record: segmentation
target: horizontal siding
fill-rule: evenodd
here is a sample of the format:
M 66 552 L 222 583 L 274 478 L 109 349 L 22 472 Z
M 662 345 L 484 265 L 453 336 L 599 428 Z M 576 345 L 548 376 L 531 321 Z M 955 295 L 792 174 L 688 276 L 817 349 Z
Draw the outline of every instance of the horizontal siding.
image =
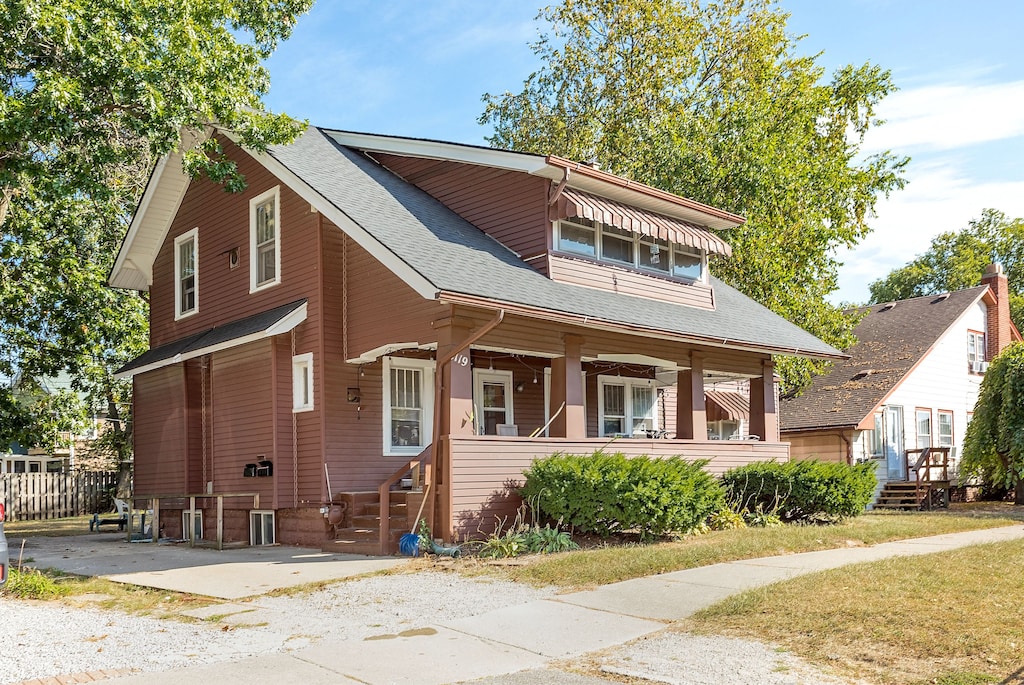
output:
M 155 347 L 217 325 L 258 313 L 303 298 L 310 298 L 306 328 L 313 332 L 318 328 L 319 304 L 317 299 L 319 275 L 317 254 L 315 248 L 320 215 L 311 212 L 309 204 L 285 186 L 253 158 L 228 141 L 222 140 L 225 151 L 238 165 L 249 186 L 242 193 L 228 193 L 219 185 L 204 179 L 192 181 L 154 263 L 154 281 L 150 291 L 151 313 L 150 342 Z M 249 294 L 249 200 L 275 186 L 280 186 L 281 284 Z M 199 241 L 197 314 L 174 321 L 174 239 L 196 227 Z M 228 251 L 238 249 L 239 261 L 235 268 L 230 267 Z
M 686 283 L 658 277 L 607 264 L 602 264 L 587 260 L 551 254 L 550 259 L 550 279 L 558 281 L 633 296 L 654 299 L 706 310 L 714 310 L 713 292 L 710 286 L 699 283 Z
M 273 502 L 273 481 L 281 477 L 282 461 L 275 449 L 272 413 L 271 341 L 262 341 L 215 353 L 212 357 L 213 416 L 212 429 L 212 452 L 209 469 L 214 492 L 259 492 L 262 502 Z M 244 464 L 253 463 L 263 458 L 274 462 L 274 478 L 243 478 Z
M 185 488 L 187 430 L 186 425 L 186 405 L 183 366 L 177 365 L 134 376 L 133 415 L 135 461 L 134 468 L 134 492 L 141 494 L 156 494 Z
M 520 173 L 449 161 L 402 157 L 396 155 L 378 154 L 374 155 L 383 165 L 437 199 L 453 211 L 524 258 L 547 252 L 551 224 L 547 217 L 547 196 L 549 184 L 548 180 Z M 540 271 L 546 269 L 546 260 L 541 259 L 528 262 Z
M 824 461 L 841 462 L 845 463 L 847 459 L 847 446 L 838 433 L 828 432 L 809 432 L 805 433 L 787 433 L 782 439 L 789 441 L 791 458 L 795 460 L 812 459 Z
M 788 459 L 788 447 L 785 443 L 675 441 L 625 439 L 609 444 L 608 439 L 573 440 L 552 438 L 544 439 L 515 439 L 484 436 L 472 438 L 450 437 L 452 477 L 451 486 L 452 518 L 455 534 L 461 538 L 478 537 L 493 530 L 497 521 L 513 519 L 522 500 L 513 491 L 523 483 L 523 471 L 536 459 L 558 452 L 588 454 L 602 448 L 606 451 L 620 451 L 630 456 L 646 455 L 663 458 L 678 455 L 690 461 L 709 459 L 706 469 L 717 476 L 729 469 L 758 461 L 775 459 L 783 461 Z

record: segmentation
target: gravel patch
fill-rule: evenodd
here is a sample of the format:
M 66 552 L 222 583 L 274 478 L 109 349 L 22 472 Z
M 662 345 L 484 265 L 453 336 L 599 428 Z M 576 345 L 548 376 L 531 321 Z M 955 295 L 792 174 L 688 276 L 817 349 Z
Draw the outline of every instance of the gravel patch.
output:
M 131 669 L 142 673 L 242 659 L 253 655 L 297 650 L 324 640 L 360 640 L 414 630 L 454 617 L 468 617 L 553 596 L 555 588 L 540 589 L 504 581 L 465 578 L 452 573 L 425 571 L 416 573 L 368 577 L 344 582 L 299 595 L 228 602 L 189 612 L 208 620 L 190 623 L 149 618 L 54 602 L 0 599 L 0 629 L 5 645 L 0 663 L 0 684 L 104 670 Z M 791 655 L 759 642 L 716 636 L 696 635 L 668 630 L 563 664 L 585 664 L 594 677 L 548 670 L 538 682 L 581 683 L 621 682 L 623 677 L 676 685 L 706 685 L 736 682 L 755 682 L 765 685 L 839 685 L 844 682 L 826 675 Z M 533 671 L 483 682 L 506 683 L 529 682 L 539 674 Z M 87 597 L 73 598 L 78 605 Z
M 699 635 L 667 630 L 606 651 L 595 659 L 595 664 L 601 672 L 620 676 L 639 677 L 649 681 L 671 685 L 719 685 L 723 683 L 756 683 L 762 685 L 849 685 L 850 681 L 833 678 L 789 653 L 760 642 L 719 636 Z
M 423 572 L 414 574 L 370 577 L 337 584 L 302 595 L 283 597 L 260 597 L 248 603 L 235 602 L 225 605 L 226 618 L 222 622 L 184 623 L 172 620 L 161 620 L 90 608 L 78 608 L 58 603 L 0 599 L 0 635 L 4 635 L 4 653 L 0 661 L 0 684 L 105 669 L 135 669 L 146 672 L 239 659 L 256 654 L 297 649 L 317 643 L 321 638 L 357 640 L 377 635 L 390 634 L 431 624 L 443 616 L 470 616 L 548 596 L 555 592 L 508 582 L 464 578 L 449 573 Z

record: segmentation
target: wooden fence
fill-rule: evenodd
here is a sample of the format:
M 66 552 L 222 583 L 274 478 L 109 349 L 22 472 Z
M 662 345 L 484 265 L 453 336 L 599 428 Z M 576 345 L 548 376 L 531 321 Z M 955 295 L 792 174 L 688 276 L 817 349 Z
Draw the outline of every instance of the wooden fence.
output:
M 0 500 L 5 504 L 7 520 L 14 521 L 52 519 L 106 512 L 111 509 L 111 490 L 117 486 L 117 472 L 84 472 L 71 474 L 45 473 L 28 473 L 0 474 Z

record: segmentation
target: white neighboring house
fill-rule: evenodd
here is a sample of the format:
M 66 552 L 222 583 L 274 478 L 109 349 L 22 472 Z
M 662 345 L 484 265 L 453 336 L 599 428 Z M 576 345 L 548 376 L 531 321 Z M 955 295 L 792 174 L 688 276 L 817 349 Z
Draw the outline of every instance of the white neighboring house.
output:
M 792 459 L 811 458 L 849 463 L 876 460 L 880 490 L 885 483 L 907 481 L 907 451 L 927 447 L 950 447 L 954 477 L 958 466 L 962 442 L 988 362 L 1010 343 L 1022 339 L 1009 317 L 1008 282 L 999 264 L 987 267 L 980 286 L 952 292 L 869 306 L 866 315 L 854 331 L 859 342 L 849 350 L 850 359 L 835 363 L 830 373 L 816 378 L 803 394 L 780 401 L 780 430 L 783 441 L 790 441 Z

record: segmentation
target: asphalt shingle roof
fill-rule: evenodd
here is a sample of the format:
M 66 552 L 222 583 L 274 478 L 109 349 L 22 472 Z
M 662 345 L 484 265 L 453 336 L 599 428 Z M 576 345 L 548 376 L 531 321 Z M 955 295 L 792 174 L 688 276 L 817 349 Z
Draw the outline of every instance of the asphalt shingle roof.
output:
M 842 353 L 717 279 L 712 279 L 717 309 L 711 311 L 553 281 L 524 263 L 517 255 L 422 190 L 405 181 L 356 150 L 339 145 L 322 129 L 311 127 L 291 145 L 271 147 L 268 153 L 398 257 L 438 290 L 489 299 L 497 306 L 506 303 L 589 317 L 597 320 L 690 336 L 815 356 L 834 356 Z
M 868 312 L 854 330 L 859 342 L 849 350 L 850 358 L 833 364 L 831 372 L 814 378 L 809 388 L 795 398 L 783 398 L 780 402 L 780 430 L 785 431 L 852 426 L 859 424 L 910 371 L 949 328 L 958 319 L 982 296 L 988 286 L 979 286 L 942 295 L 932 295 L 898 301 L 891 308 L 887 302 L 856 310 Z
M 223 324 L 165 344 L 147 351 L 118 369 L 114 374 L 119 374 L 173 359 L 179 356 L 192 356 L 199 351 L 265 331 L 272 326 L 300 308 L 308 300 L 302 299 L 254 315 Z

